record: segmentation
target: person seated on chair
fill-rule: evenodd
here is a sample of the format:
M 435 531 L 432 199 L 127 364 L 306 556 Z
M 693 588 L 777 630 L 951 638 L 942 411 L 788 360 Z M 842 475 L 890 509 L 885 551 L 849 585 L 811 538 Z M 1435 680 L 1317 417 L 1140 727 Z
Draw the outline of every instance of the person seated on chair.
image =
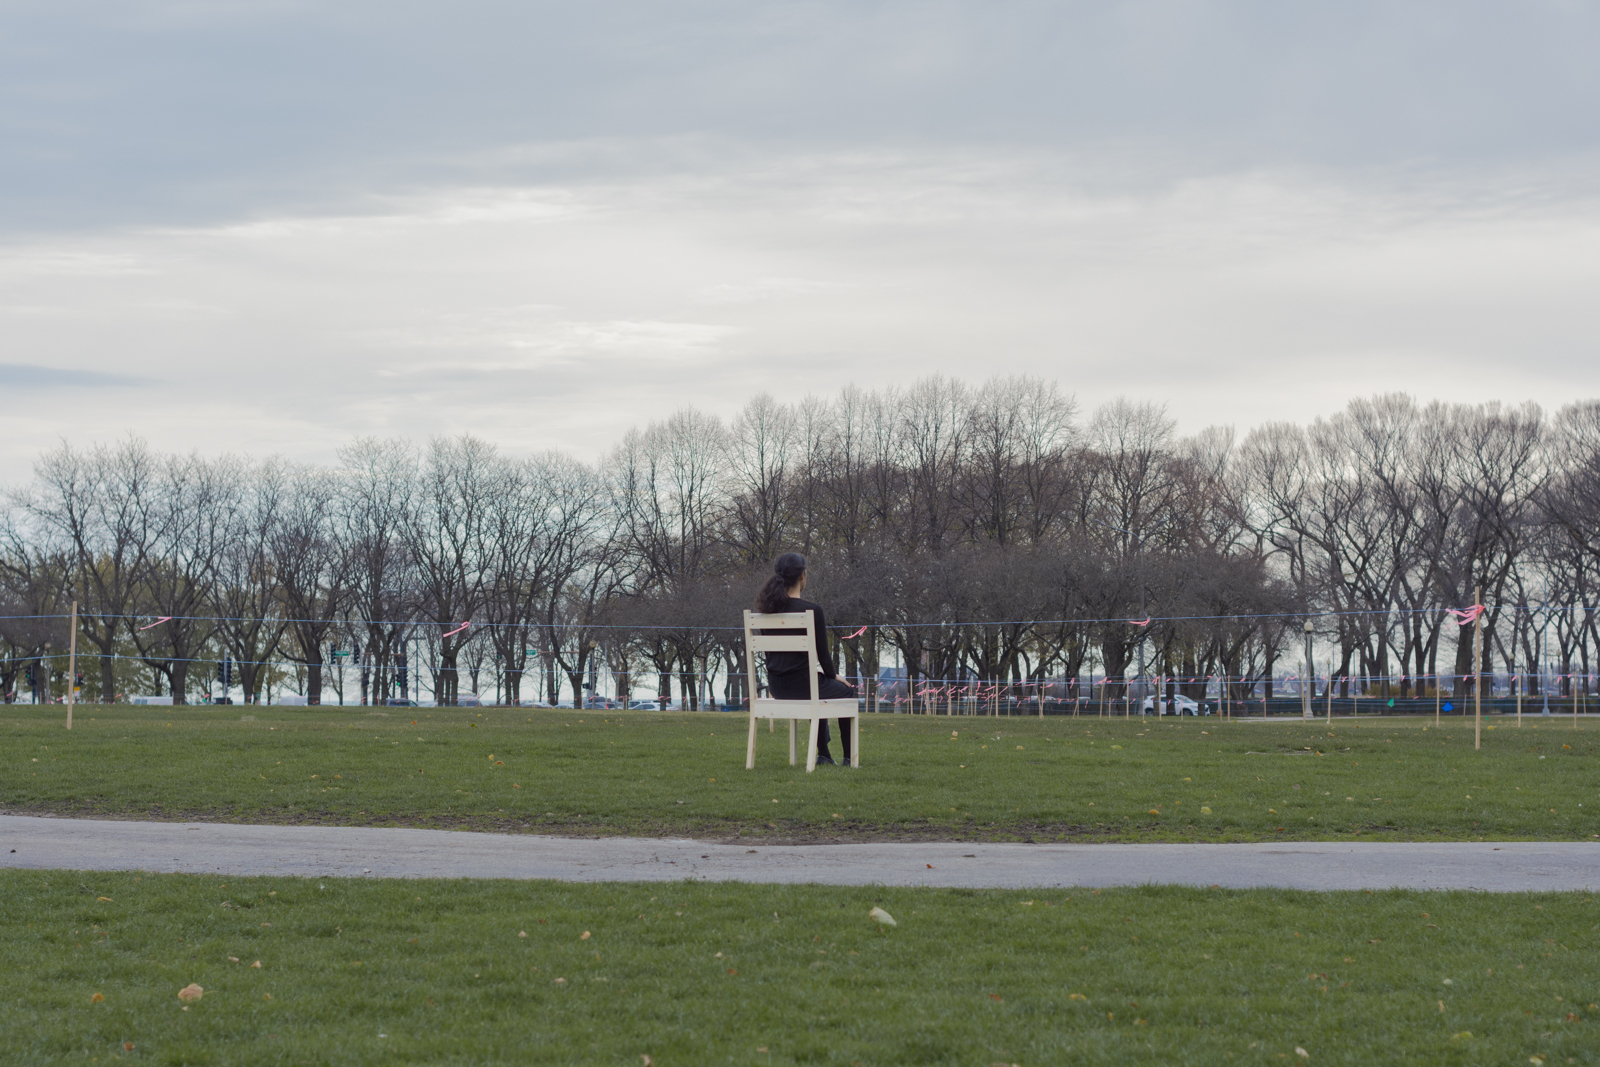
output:
M 758 611 L 766 614 L 812 612 L 818 662 L 821 668 L 817 691 L 820 699 L 853 699 L 857 694 L 855 688 L 840 680 L 828 644 L 824 611 L 821 605 L 799 598 L 806 584 L 806 559 L 801 553 L 789 552 L 779 556 L 774 565 L 774 573 L 759 590 L 756 605 Z M 803 652 L 770 652 L 766 654 L 768 688 L 775 699 L 810 700 L 812 682 L 808 676 L 809 657 Z M 818 764 L 835 764 L 829 752 L 830 733 L 827 719 L 822 719 L 819 726 Z M 844 765 L 851 766 L 851 735 L 847 719 L 839 719 Z M 762 630 L 766 635 L 800 635 L 802 630 Z

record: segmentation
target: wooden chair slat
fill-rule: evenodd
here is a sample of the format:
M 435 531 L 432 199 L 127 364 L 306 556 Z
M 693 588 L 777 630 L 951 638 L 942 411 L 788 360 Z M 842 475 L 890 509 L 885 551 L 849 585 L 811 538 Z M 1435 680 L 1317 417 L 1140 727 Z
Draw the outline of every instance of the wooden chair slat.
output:
M 747 639 L 750 650 L 759 652 L 776 651 L 805 652 L 813 649 L 812 638 L 805 636 L 787 636 L 752 634 Z

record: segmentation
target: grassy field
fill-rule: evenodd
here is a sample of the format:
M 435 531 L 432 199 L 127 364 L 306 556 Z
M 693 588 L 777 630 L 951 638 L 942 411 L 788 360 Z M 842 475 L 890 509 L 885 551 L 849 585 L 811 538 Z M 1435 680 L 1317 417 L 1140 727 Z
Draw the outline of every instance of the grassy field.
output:
M 1589 894 L 1345 893 L 1139 889 L 1039 893 L 696 884 L 610 885 L 445 881 L 334 881 L 0 871 L 0 929 L 8 964 L 0 973 L 0 1061 L 11 1063 L 303 1064 L 430 1063 L 862 1065 L 1245 1064 L 1592 1064 L 1600 1061 L 1593 965 L 1600 909 Z M 186 1011 L 175 994 L 193 982 L 205 991 Z M 866 914 L 877 905 L 899 924 L 880 928 Z
M 1600 724 L 1560 718 L 1492 722 L 1481 751 L 1473 751 L 1471 723 L 1407 719 L 1290 723 L 870 716 L 863 723 L 864 768 L 790 768 L 785 733 L 759 732 L 757 770 L 743 769 L 747 719 L 735 714 L 675 714 L 512 709 L 219 708 L 79 707 L 73 732 L 62 730 L 62 708 L 0 707 L 0 811 L 268 822 L 433 826 L 566 833 L 733 836 L 796 840 L 933 839 L 1144 841 L 1591 839 L 1600 834 L 1600 787 L 1595 746 Z

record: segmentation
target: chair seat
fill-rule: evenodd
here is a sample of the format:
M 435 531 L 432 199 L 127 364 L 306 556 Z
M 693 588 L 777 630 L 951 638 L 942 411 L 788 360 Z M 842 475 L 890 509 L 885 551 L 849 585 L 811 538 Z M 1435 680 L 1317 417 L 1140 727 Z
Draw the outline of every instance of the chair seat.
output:
M 858 716 L 860 711 L 858 697 L 818 700 L 815 706 L 809 699 L 795 699 L 757 698 L 751 702 L 751 713 L 755 718 L 812 719 L 814 706 L 820 709 L 820 718 L 845 718 Z

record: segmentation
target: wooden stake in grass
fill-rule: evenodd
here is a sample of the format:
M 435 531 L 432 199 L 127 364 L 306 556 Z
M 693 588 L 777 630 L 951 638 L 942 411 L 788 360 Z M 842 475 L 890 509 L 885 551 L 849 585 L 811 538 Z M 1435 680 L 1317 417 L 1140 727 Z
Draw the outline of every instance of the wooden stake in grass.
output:
M 1481 677 L 1482 661 L 1482 589 L 1479 585 L 1475 602 L 1478 610 L 1474 619 L 1473 670 L 1475 718 L 1475 750 L 1481 748 L 1481 705 L 1482 683 Z
M 76 685 L 75 656 L 77 629 L 77 602 L 75 599 L 72 603 L 71 618 L 71 625 L 69 637 L 69 669 L 68 673 L 66 729 L 70 731 L 72 727 L 72 719 Z
M 1517 711 L 1517 725 L 1519 729 L 1522 724 L 1523 680 L 1520 674 L 1515 674 L 1514 679 L 1516 687 Z

